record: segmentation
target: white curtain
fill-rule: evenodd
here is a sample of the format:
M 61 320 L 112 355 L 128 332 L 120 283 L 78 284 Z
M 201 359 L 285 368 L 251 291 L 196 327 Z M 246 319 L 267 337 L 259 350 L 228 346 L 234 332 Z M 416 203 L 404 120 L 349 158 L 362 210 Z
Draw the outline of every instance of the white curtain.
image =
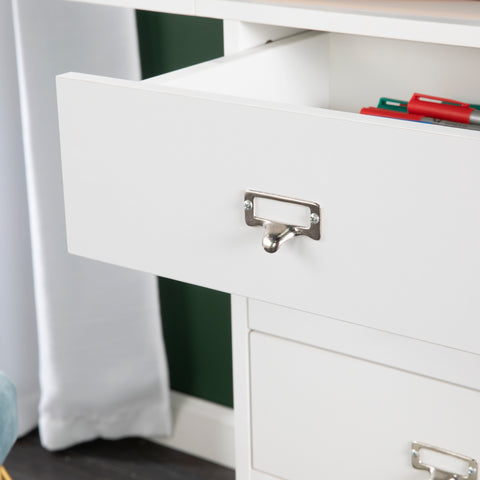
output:
M 50 449 L 57 449 L 97 437 L 114 438 L 131 435 L 154 436 L 169 434 L 171 426 L 167 369 L 160 323 L 155 277 L 68 255 L 66 245 L 55 87 L 55 75 L 69 71 L 77 71 L 123 78 L 139 79 L 139 63 L 134 11 L 55 0 L 0 0 L 0 368 L 16 383 L 20 410 L 20 433 L 26 433 L 38 424 L 43 445 Z

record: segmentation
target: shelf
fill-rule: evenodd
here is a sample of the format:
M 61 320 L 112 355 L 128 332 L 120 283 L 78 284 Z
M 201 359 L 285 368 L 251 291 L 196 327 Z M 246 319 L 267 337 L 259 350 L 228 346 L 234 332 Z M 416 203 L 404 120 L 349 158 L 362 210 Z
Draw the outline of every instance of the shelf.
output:
M 121 6 L 139 9 L 226 19 L 296 28 L 354 34 L 387 38 L 474 47 L 480 47 L 480 1 L 472 0 L 468 1 L 456 0 L 443 1 L 435 0 L 420 1 L 414 0 L 366 0 L 232 0 L 73 0 L 100 4 Z
M 317 0 L 197 0 L 196 14 L 202 16 L 231 19 L 306 29 L 380 37 L 473 47 L 480 47 L 480 1 L 418 1 L 412 0 L 394 1 L 374 0 L 370 1 L 344 0 L 333 1 Z
M 195 15 L 195 0 L 69 0 L 84 3 L 107 5 L 112 6 L 132 8 L 140 10 L 156 11 L 160 12 L 189 15 Z

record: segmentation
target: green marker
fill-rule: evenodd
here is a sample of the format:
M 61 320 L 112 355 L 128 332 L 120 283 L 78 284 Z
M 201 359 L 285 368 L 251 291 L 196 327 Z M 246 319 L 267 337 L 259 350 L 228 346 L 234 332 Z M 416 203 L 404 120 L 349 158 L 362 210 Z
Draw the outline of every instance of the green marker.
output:
M 378 103 L 377 108 L 387 109 L 388 110 L 401 112 L 408 113 L 408 109 L 407 108 L 408 102 L 406 101 L 393 99 L 385 97 L 381 97 Z M 473 104 L 469 104 L 470 107 L 476 110 L 480 110 L 480 105 Z M 447 102 L 441 102 L 448 105 L 453 103 Z
M 377 109 L 378 108 L 380 108 L 394 111 L 408 113 L 407 107 L 408 103 L 408 102 L 400 100 L 397 100 L 385 97 L 381 97 L 378 103 Z

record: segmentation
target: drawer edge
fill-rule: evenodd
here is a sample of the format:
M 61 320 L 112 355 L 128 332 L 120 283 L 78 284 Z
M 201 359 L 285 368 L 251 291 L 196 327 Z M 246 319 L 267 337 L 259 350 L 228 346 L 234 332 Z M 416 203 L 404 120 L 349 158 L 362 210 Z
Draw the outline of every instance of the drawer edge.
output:
M 360 325 L 328 317 L 280 306 L 257 300 L 248 299 L 248 321 L 250 329 L 316 347 L 369 361 L 471 389 L 480 391 L 480 379 L 471 374 L 480 370 L 480 355 Z

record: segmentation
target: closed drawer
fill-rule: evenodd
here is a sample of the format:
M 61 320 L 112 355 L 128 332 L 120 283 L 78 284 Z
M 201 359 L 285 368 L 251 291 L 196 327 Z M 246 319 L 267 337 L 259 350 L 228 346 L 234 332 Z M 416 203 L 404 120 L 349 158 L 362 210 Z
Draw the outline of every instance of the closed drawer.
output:
M 381 94 L 404 99 L 415 90 L 479 102 L 477 83 L 480 73 L 480 53 L 474 49 L 339 35 L 307 33 L 162 77 L 138 83 L 77 74 L 60 76 L 58 90 L 68 242 L 71 253 L 319 314 L 479 354 L 480 274 L 480 189 L 479 132 L 359 116 L 356 112 L 363 106 L 375 104 Z M 245 226 L 242 205 L 244 190 L 253 189 L 319 202 L 322 209 L 322 239 L 296 238 L 272 256 L 261 249 L 261 229 Z
M 254 472 L 261 472 L 287 480 L 309 480 L 313 478 L 354 478 L 360 480 L 416 480 L 427 478 L 427 472 L 414 469 L 411 465 L 411 444 L 415 440 L 480 459 L 480 445 L 478 441 L 480 396 L 477 392 L 354 358 L 255 332 L 250 337 L 251 405 L 251 430 L 253 478 L 266 478 Z M 452 459 L 442 457 L 429 464 L 466 476 L 466 466 L 452 463 Z
M 295 341 L 302 344 L 316 347 L 406 371 L 420 374 L 424 376 L 480 391 L 480 355 L 380 330 L 276 305 L 256 300 L 248 300 L 248 327 L 252 330 Z

